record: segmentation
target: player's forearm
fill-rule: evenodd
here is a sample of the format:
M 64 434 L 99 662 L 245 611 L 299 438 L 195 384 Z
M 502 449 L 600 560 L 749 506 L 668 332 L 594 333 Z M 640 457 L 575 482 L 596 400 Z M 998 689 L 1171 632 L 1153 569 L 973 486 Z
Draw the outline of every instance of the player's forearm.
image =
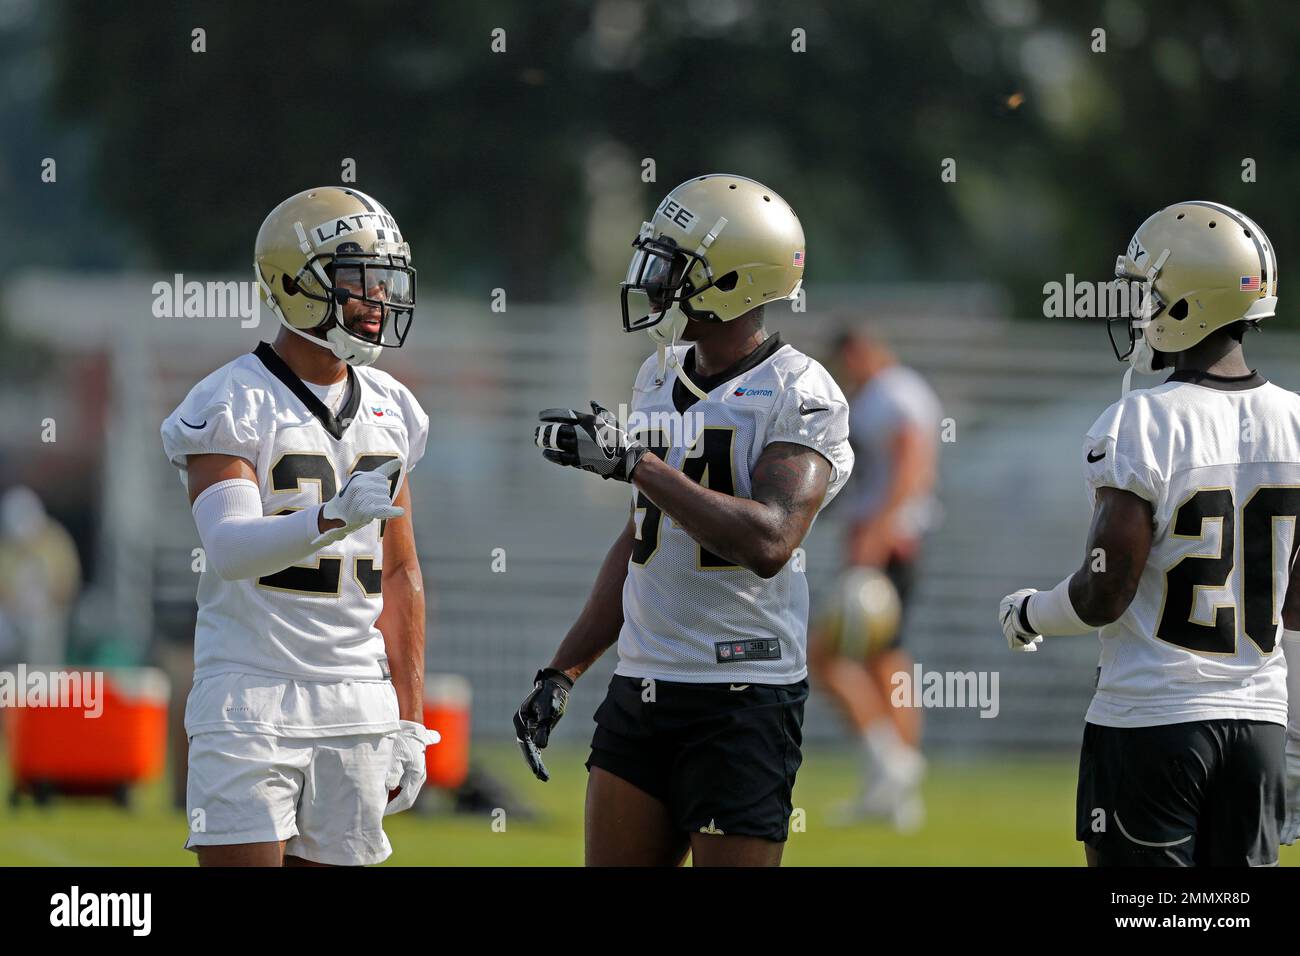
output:
M 1093 627 L 1105 626 L 1119 619 L 1126 611 L 1136 595 L 1145 561 L 1137 562 L 1132 554 L 1122 548 L 1114 547 L 1109 549 L 1094 547 L 1089 550 L 1084 563 L 1069 579 L 1068 592 L 1070 602 L 1079 618 Z
M 791 540 L 784 515 L 776 509 L 758 501 L 725 494 L 704 488 L 654 455 L 646 455 L 633 472 L 633 483 L 696 542 L 708 550 L 765 578 L 773 577 L 788 561 L 799 540 Z
M 261 498 L 256 485 L 244 479 L 231 479 L 212 484 L 195 499 L 192 510 L 208 564 L 225 580 L 233 581 L 261 577 L 303 562 L 322 547 L 333 542 L 334 537 L 319 530 L 317 514 L 319 508 L 306 509 L 286 515 L 263 515 Z
M 324 512 L 324 507 L 322 506 L 316 509 L 317 513 L 317 519 L 316 524 L 318 531 L 322 534 L 345 527 L 345 522 L 341 519 L 330 519 L 325 517 Z
M 893 513 L 877 513 L 854 522 L 850 527 L 847 537 L 848 558 L 852 564 L 882 565 L 890 556 L 893 550 L 893 539 L 894 517 Z
M 894 444 L 894 465 L 882 504 L 871 516 L 860 521 L 855 538 L 865 551 L 887 550 L 893 545 L 899 518 L 905 505 L 920 495 L 928 493 L 934 482 L 934 454 L 917 429 L 909 428 L 900 434 Z
M 1067 596 L 1077 616 L 1085 623 L 1094 627 L 1105 626 L 1119 619 L 1127 610 L 1137 593 L 1148 555 L 1152 536 L 1151 505 L 1131 493 L 1112 488 L 1101 488 L 1099 492 L 1082 564 L 1069 580 Z
M 1055 604 L 1057 613 L 1048 613 L 1049 618 L 1061 619 L 1062 613 L 1067 620 L 1075 618 L 1090 628 L 1104 627 L 1119 619 L 1125 612 L 1136 594 L 1137 580 L 1131 576 L 1131 569 L 1125 561 L 1122 566 L 1114 569 L 1114 573 L 1094 572 L 1091 566 L 1086 565 L 1064 580 L 1051 592 L 1040 592 L 1032 596 L 1026 612 L 1032 622 L 1045 612 L 1044 605 L 1050 601 Z M 1083 633 L 1077 630 L 1048 628 L 1040 633 Z M 1068 601 L 1068 608 L 1064 606 L 1063 601 Z
M 565 672 L 574 681 L 616 641 L 623 624 L 622 594 L 633 545 L 632 526 L 630 522 L 607 553 L 587 601 L 577 620 L 563 639 L 549 666 Z
M 937 453 L 920 429 L 909 425 L 898 434 L 894 443 L 894 466 L 886 494 L 882 512 L 893 514 L 897 512 L 904 504 L 915 497 L 929 492 L 934 483 Z
M 376 625 L 383 636 L 393 684 L 397 694 L 401 719 L 423 723 L 426 608 L 422 579 L 418 563 L 412 562 L 384 569 L 382 582 L 384 605 Z
M 1070 602 L 1079 618 L 1085 623 L 1098 627 L 1112 623 L 1122 615 L 1131 601 L 1131 595 L 1126 596 L 1107 582 L 1101 582 L 1083 570 L 1075 572 L 1069 580 L 1068 591 Z

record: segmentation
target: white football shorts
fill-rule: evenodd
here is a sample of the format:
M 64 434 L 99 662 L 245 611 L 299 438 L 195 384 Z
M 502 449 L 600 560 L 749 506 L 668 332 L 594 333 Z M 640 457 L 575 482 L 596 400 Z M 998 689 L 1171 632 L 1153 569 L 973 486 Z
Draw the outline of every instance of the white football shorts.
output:
M 199 846 L 287 841 L 285 853 L 316 863 L 346 866 L 378 864 L 391 856 L 391 846 L 381 824 L 389 796 L 384 781 L 392 756 L 393 740 L 387 733 L 316 738 L 292 738 L 227 731 L 202 732 L 190 738 L 187 809 L 190 834 L 185 847 L 192 850 Z

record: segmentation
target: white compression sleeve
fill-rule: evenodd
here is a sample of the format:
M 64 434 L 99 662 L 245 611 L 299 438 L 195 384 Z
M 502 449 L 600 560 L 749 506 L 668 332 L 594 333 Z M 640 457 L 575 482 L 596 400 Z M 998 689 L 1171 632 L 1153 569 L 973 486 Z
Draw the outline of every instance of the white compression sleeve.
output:
M 248 479 L 230 479 L 218 482 L 203 491 L 194 502 L 192 510 L 209 565 L 225 580 L 239 580 L 271 574 L 303 561 L 325 545 L 335 542 L 345 535 L 339 529 L 322 534 L 317 527 L 319 507 L 305 508 L 284 516 L 264 516 L 259 488 Z
M 1080 620 L 1067 592 L 1071 578 L 1067 577 L 1050 591 L 1033 593 L 1029 598 L 1026 608 L 1026 616 L 1034 632 L 1047 636 L 1056 635 L 1063 636 L 1087 634 L 1097 629 Z

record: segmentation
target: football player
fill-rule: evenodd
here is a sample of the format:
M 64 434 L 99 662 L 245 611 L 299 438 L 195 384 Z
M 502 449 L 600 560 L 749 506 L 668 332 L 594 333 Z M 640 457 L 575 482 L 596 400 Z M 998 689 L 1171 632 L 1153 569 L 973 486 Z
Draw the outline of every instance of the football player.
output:
M 202 865 L 361 865 L 381 862 L 392 853 L 382 818 L 412 805 L 425 778 L 425 748 L 438 737 L 422 725 L 425 605 L 410 516 L 409 474 L 424 453 L 429 420 L 410 391 L 386 373 L 370 368 L 383 349 L 403 344 L 415 308 L 415 275 L 408 246 L 391 214 L 374 199 L 352 188 L 324 187 L 293 195 L 270 212 L 256 237 L 254 269 L 263 302 L 281 322 L 277 337 L 204 377 L 162 425 L 164 450 L 186 484 L 207 562 L 198 586 L 194 685 L 187 702 L 189 840 Z
M 1263 230 L 1244 214 L 1218 203 L 1193 201 L 1162 208 L 1140 226 L 1116 264 L 1116 276 L 1139 285 L 1147 306 L 1120 320 L 1128 330 L 1126 352 L 1113 342 L 1118 356 L 1138 371 L 1172 370 L 1163 385 L 1127 393 L 1103 413 L 1087 434 L 1080 455 L 1094 509 L 1082 567 L 1048 591 L 1018 590 L 1002 599 L 998 617 L 1011 650 L 1036 651 L 1045 636 L 1084 634 L 1099 628 L 1102 647 L 1095 694 L 1086 716 L 1077 792 L 1076 829 L 1090 865 L 1275 865 L 1284 807 L 1284 732 L 1287 722 L 1287 667 L 1281 644 L 1300 636 L 1300 588 L 1293 586 L 1300 498 L 1300 397 L 1265 380 L 1243 358 L 1242 337 L 1277 308 L 1278 273 L 1275 252 Z
M 826 688 L 861 740 L 862 772 L 861 794 L 840 813 L 844 823 L 861 818 L 885 818 L 901 831 L 915 830 L 924 819 L 920 787 L 926 763 L 920 753 L 921 709 L 891 706 L 894 674 L 912 672 L 913 661 L 902 645 L 901 617 L 911 597 L 923 537 L 935 520 L 934 490 L 942 406 L 923 376 L 900 363 L 884 342 L 856 328 L 841 335 L 836 353 L 845 383 L 850 390 L 850 437 L 857 464 L 852 481 L 836 507 L 848 512 L 844 573 L 823 622 L 811 632 L 810 665 L 814 675 Z M 867 568 L 880 570 L 896 594 L 896 624 L 879 641 L 855 642 L 853 620 L 869 620 L 877 616 L 860 610 L 880 601 L 881 584 L 857 573 Z
M 547 780 L 541 755 L 575 680 L 616 640 L 619 662 L 596 718 L 586 804 L 586 860 L 589 865 L 677 865 L 691 852 L 696 865 L 778 865 L 787 836 L 807 688 L 805 651 L 808 590 L 797 551 L 820 509 L 836 495 L 852 467 L 846 400 L 826 369 L 762 326 L 765 303 L 797 297 L 804 268 L 804 233 L 796 214 L 780 196 L 760 183 L 736 175 L 705 175 L 674 188 L 639 232 L 622 294 L 624 331 L 647 330 L 658 349 L 641 367 L 633 386 L 629 431 L 596 402 L 588 412 L 554 408 L 543 413 L 534 437 L 549 461 L 631 484 L 631 516 L 605 558 L 586 606 L 514 717 L 517 736 L 534 773 Z

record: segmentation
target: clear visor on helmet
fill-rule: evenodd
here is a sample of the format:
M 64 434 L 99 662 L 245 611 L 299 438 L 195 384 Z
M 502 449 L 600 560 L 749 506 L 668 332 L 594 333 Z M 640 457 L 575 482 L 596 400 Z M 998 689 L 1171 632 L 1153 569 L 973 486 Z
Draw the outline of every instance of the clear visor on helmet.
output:
M 344 260 L 334 262 L 330 270 L 332 281 L 331 294 L 336 304 L 339 323 L 348 333 L 365 342 L 390 347 L 399 347 L 404 340 L 409 329 L 415 303 L 415 270 L 408 266 L 394 264 L 390 261 Z
M 630 332 L 653 327 L 661 321 L 672 306 L 693 292 L 689 285 L 688 276 L 697 263 L 705 264 L 703 258 L 694 253 L 683 251 L 670 237 L 653 237 L 648 222 L 633 243 L 634 250 L 621 291 L 624 330 Z

